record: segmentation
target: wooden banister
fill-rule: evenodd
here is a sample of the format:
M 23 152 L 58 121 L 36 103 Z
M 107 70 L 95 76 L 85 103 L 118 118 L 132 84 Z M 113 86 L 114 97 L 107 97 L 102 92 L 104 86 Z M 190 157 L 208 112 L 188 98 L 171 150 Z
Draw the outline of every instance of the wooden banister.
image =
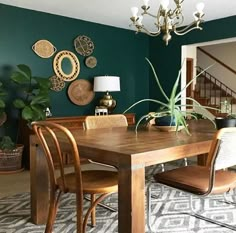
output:
M 227 113 L 232 113 L 232 103 L 233 105 L 236 101 L 236 92 L 217 79 L 209 73 L 200 67 L 197 67 L 197 73 L 202 73 L 200 77 L 198 77 L 202 79 L 200 83 L 198 79 L 196 85 L 196 87 L 194 93 L 194 98 L 201 103 L 205 105 L 211 106 L 219 109 L 222 110 L 222 109 L 225 104 L 224 100 L 225 101 L 231 106 L 231 109 L 227 109 Z M 220 112 L 214 112 L 210 111 L 215 115 L 219 115 Z
M 211 58 L 224 67 L 228 70 L 235 74 L 236 74 L 236 70 L 233 69 L 227 65 L 223 62 L 221 61 L 217 58 L 208 52 L 203 49 L 199 47 L 196 48 L 198 49 L 205 54 Z

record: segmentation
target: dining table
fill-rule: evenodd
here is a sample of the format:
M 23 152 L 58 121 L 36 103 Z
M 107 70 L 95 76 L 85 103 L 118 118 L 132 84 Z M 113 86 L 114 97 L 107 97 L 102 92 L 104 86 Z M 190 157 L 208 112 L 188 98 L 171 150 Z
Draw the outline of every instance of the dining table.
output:
M 189 135 L 183 130 L 178 132 L 162 131 L 157 126 L 144 127 L 140 127 L 136 133 L 134 127 L 124 127 L 88 130 L 76 129 L 71 130 L 76 140 L 80 155 L 81 156 L 97 162 L 115 166 L 118 172 L 118 233 L 145 233 L 145 168 L 149 166 L 168 162 L 188 157 L 206 155 L 209 151 L 212 139 L 216 130 L 209 120 L 189 120 L 188 125 L 191 135 Z M 48 209 L 49 187 L 47 165 L 45 157 L 35 135 L 30 135 L 30 165 L 31 219 L 34 224 L 42 224 L 46 222 Z

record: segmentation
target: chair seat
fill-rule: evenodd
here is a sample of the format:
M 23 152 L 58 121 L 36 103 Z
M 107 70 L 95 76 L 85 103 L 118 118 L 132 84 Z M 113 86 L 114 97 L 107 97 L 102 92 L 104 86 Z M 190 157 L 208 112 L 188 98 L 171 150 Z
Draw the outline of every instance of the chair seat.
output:
M 169 186 L 189 192 L 195 194 L 201 195 L 205 194 L 208 190 L 209 184 L 209 176 L 210 172 L 209 168 L 201 166 L 186 166 L 188 167 L 183 167 L 175 169 L 154 175 L 154 179 L 159 183 L 165 184 Z M 215 181 L 214 186 L 212 190 L 211 194 L 223 193 L 231 189 L 236 187 L 236 173 L 229 171 L 220 170 L 215 172 Z
M 101 170 L 88 170 L 86 171 L 82 171 L 82 175 L 83 191 L 86 194 L 96 194 L 117 192 L 118 190 L 118 174 L 117 172 Z M 76 182 L 75 173 L 69 173 L 65 175 L 65 178 L 67 186 L 69 192 L 76 192 Z M 60 188 L 62 187 L 62 179 L 60 176 L 57 180 L 57 183 Z

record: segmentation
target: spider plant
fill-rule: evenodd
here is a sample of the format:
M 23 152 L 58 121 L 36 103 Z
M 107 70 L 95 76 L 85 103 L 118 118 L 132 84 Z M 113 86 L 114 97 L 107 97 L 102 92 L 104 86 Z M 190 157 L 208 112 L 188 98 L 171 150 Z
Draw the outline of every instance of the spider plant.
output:
M 176 128 L 176 132 L 178 132 L 180 126 L 183 127 L 186 132 L 190 135 L 190 133 L 186 121 L 186 117 L 189 116 L 196 119 L 196 115 L 190 112 L 184 111 L 181 109 L 188 106 L 195 107 L 195 106 L 207 109 L 219 110 L 214 108 L 206 106 L 202 106 L 199 102 L 194 99 L 190 97 L 186 97 L 186 100 L 190 100 L 194 103 L 192 104 L 181 105 L 181 100 L 182 96 L 181 95 L 186 89 L 188 87 L 206 70 L 210 68 L 212 65 L 207 68 L 196 76 L 189 82 L 187 83 L 185 87 L 178 92 L 178 88 L 180 81 L 181 73 L 181 69 L 179 70 L 178 75 L 172 89 L 170 96 L 168 97 L 166 93 L 162 87 L 158 77 L 154 68 L 154 67 L 147 57 L 146 59 L 150 66 L 154 75 L 157 85 L 160 90 L 166 101 L 167 102 L 163 102 L 155 99 L 143 99 L 138 101 L 133 104 L 127 109 L 123 112 L 125 113 L 135 106 L 143 102 L 153 102 L 159 104 L 160 106 L 159 110 L 155 112 L 148 113 L 142 116 L 138 121 L 135 130 L 137 133 L 137 129 L 140 123 L 143 121 L 149 122 L 151 119 L 158 118 L 165 116 L 171 116 L 171 121 L 170 126 L 174 121 Z M 209 118 L 205 116 L 207 118 L 215 125 L 214 121 Z

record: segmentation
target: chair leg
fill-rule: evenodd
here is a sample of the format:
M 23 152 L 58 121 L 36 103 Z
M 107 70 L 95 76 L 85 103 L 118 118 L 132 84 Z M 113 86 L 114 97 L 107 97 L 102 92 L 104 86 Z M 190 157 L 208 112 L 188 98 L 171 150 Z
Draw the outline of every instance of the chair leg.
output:
M 230 191 L 226 192 L 224 194 L 224 199 L 227 204 L 229 204 L 236 205 L 236 203 L 234 201 L 230 200 L 229 199 L 229 195 Z M 234 191 L 235 193 L 235 190 Z M 231 197 L 232 199 L 232 196 Z
M 164 163 L 156 165 L 154 169 L 150 174 L 148 173 L 145 174 L 145 180 L 150 180 L 153 176 L 155 174 L 160 172 L 164 172 L 165 170 L 165 164 Z
M 51 233 L 52 231 L 53 225 L 55 221 L 57 211 L 60 197 L 61 196 L 61 192 L 60 190 L 58 194 L 57 195 L 55 191 L 51 191 L 50 197 L 49 210 L 47 222 L 46 226 L 45 233 Z
M 153 233 L 154 231 L 151 225 L 151 197 L 152 199 L 151 188 L 152 184 L 149 184 L 147 188 L 147 221 L 148 231 L 149 233 Z
M 87 232 L 86 231 L 86 228 L 88 220 L 89 217 L 93 210 L 95 210 L 96 207 L 98 203 L 102 201 L 103 199 L 112 194 L 114 193 L 106 193 L 101 195 L 91 204 L 91 205 L 86 214 L 83 221 L 83 233 Z
M 107 205 L 102 203 L 98 203 L 98 205 L 104 208 L 113 212 L 117 212 L 117 209 L 115 209 Z M 90 198 L 86 196 L 84 198 L 89 201 L 91 201 L 91 198 Z
M 161 171 L 162 172 L 166 171 L 165 170 L 165 164 L 163 162 L 161 165 L 160 163 Z
M 188 162 L 187 158 L 184 158 L 184 166 L 188 166 Z
M 91 211 L 91 224 L 93 228 L 96 224 L 96 208 L 92 208 L 94 209 Z M 91 194 L 91 206 L 92 206 L 94 202 L 96 197 L 95 194 Z
M 215 219 L 208 218 L 198 213 L 197 212 L 194 207 L 193 204 L 193 197 L 194 196 L 190 195 L 190 208 L 193 214 L 191 215 L 193 216 L 200 219 L 214 224 L 230 229 L 234 231 L 236 231 L 236 226 L 233 226 L 219 221 Z M 200 199 L 202 199 L 201 197 Z

